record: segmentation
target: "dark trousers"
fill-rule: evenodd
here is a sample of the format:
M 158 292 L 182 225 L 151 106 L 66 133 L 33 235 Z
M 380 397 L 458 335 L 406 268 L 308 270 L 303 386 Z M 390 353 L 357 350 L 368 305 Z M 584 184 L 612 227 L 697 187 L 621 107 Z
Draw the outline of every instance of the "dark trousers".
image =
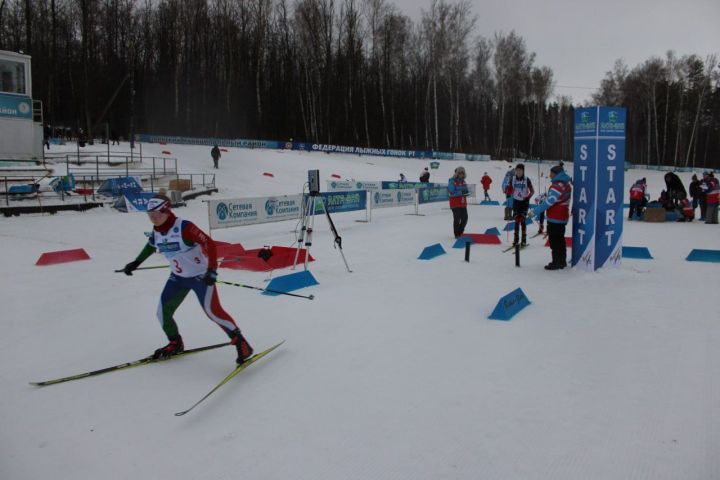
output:
M 640 219 L 647 201 L 643 200 L 630 200 L 628 219 L 631 220 L 633 217 L 634 213 L 636 214 L 638 219 Z
M 707 206 L 707 200 L 705 196 L 706 195 L 704 195 L 699 198 L 700 212 L 700 216 L 699 220 L 705 220 L 706 216 Z
M 515 221 L 514 243 L 518 243 L 520 232 L 522 229 L 522 240 L 524 241 L 526 237 L 526 218 L 529 207 L 529 200 L 521 200 L 513 199 L 513 217 Z
M 451 209 L 453 214 L 453 226 L 454 236 L 457 238 L 463 235 L 468 219 L 467 207 L 457 207 Z
M 566 225 L 549 222 L 548 221 L 547 228 L 550 246 L 552 253 L 552 264 L 560 266 L 567 266 L 567 248 L 565 242 L 565 237 Z
M 490 200 L 489 194 L 488 193 L 488 189 L 484 189 L 484 199 L 486 200 Z

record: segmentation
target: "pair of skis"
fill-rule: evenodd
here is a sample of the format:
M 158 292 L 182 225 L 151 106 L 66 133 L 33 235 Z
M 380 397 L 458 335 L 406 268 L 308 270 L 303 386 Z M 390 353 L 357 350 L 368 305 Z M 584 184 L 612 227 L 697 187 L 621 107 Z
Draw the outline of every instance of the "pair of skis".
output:
M 179 357 L 231 345 L 228 342 L 189 349 L 165 359 L 156 359 L 151 356 L 137 360 L 105 368 L 74 375 L 38 382 L 30 382 L 31 385 L 38 386 L 47 386 L 99 375 L 110 372 L 175 359 Z M 270 353 L 284 343 L 283 341 L 263 351 L 252 356 L 236 367 L 211 390 L 203 397 L 189 408 L 174 414 L 180 416 L 187 414 L 235 376 L 254 363 Z

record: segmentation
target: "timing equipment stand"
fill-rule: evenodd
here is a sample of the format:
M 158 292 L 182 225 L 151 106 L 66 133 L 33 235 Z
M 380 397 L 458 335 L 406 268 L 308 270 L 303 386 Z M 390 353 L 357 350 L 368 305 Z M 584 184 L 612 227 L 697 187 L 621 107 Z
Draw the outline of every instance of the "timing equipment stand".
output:
M 308 270 L 308 265 L 312 243 L 316 206 L 318 202 L 321 204 L 331 230 L 334 236 L 334 247 L 338 249 L 348 272 L 352 272 L 346 260 L 342 247 L 342 239 L 337 230 L 331 217 L 324 199 L 319 192 L 319 170 L 310 170 L 308 173 L 309 194 L 303 198 L 303 204 L 301 210 L 301 226 L 297 242 L 297 247 L 293 267 L 294 270 L 298 262 L 300 252 L 303 246 L 306 246 L 304 261 L 304 270 Z

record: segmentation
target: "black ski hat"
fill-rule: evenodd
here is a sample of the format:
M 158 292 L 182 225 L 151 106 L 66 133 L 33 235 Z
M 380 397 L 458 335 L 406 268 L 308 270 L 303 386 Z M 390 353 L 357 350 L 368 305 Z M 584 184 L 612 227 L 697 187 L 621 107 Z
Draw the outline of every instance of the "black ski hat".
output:
M 549 170 L 553 173 L 558 174 L 562 172 L 563 171 L 563 167 L 559 165 L 555 165 L 557 166 L 554 166 Z
M 518 163 L 520 164 L 517 164 L 515 168 L 518 169 L 518 168 L 524 170 L 524 165 L 522 163 Z

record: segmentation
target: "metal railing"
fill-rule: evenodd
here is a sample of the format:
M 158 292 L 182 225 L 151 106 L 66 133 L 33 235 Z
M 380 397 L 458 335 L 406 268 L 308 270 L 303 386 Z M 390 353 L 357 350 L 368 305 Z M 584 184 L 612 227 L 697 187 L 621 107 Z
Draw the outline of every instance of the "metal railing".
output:
M 75 189 L 72 195 L 61 188 L 57 191 L 39 191 L 39 185 L 35 191 L 23 193 L 10 193 L 10 186 L 19 184 L 36 185 L 44 176 L 37 179 L 33 177 L 8 175 L 1 177 L 7 206 L 9 206 L 12 199 L 22 200 L 31 199 L 37 199 L 39 204 L 42 205 L 42 200 L 57 199 L 66 202 L 66 197 L 75 198 L 82 196 L 86 203 L 90 197 L 94 202 L 98 197 L 110 198 L 97 192 L 98 187 L 106 180 L 113 178 L 124 178 L 116 173 L 114 174 L 88 175 L 75 175 Z M 215 174 L 202 173 L 198 174 L 181 174 L 175 173 L 164 175 L 156 175 L 149 172 L 149 175 L 141 179 L 145 191 L 156 192 L 162 190 L 180 190 L 184 187 L 190 187 L 184 190 L 208 189 L 215 189 Z M 189 184 L 181 185 L 181 180 L 189 180 Z M 175 188 L 171 188 L 174 184 Z

